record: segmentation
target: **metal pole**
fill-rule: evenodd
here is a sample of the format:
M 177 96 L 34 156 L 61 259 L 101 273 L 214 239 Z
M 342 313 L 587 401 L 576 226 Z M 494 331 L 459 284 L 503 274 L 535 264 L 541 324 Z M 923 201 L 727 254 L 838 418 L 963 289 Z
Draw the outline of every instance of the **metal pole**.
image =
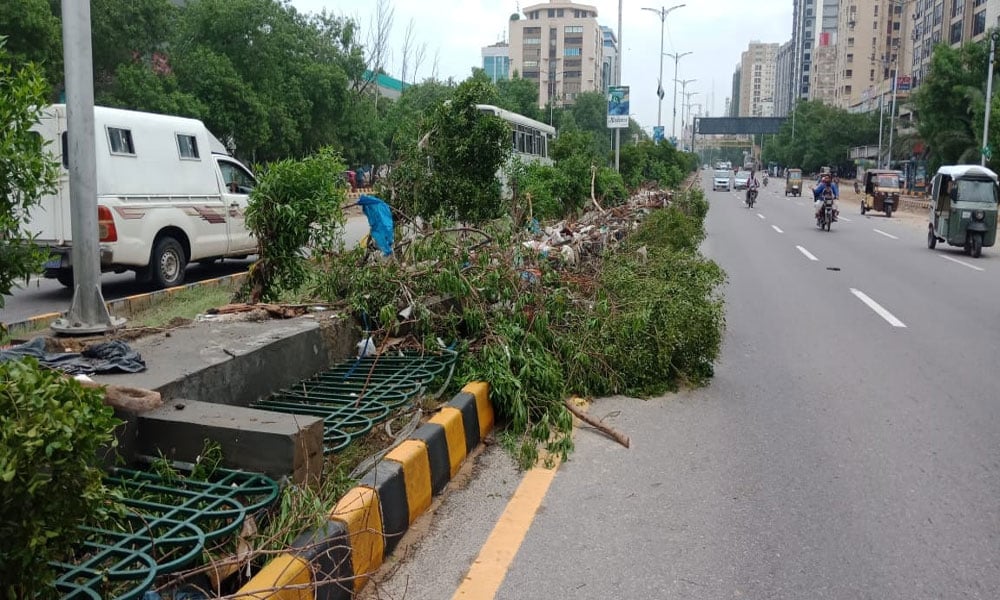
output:
M 679 53 L 674 55 L 675 61 L 673 100 L 673 114 L 672 133 L 672 137 L 676 137 L 676 114 L 677 92 L 677 86 L 678 64 L 681 56 Z
M 883 124 L 884 104 L 884 96 L 881 91 L 881 83 L 880 85 L 879 97 L 880 107 L 879 132 L 878 145 L 877 167 L 881 169 L 883 160 L 882 149 Z
M 995 57 L 996 43 L 1000 37 L 1000 33 L 994 32 L 990 38 L 990 52 L 988 72 L 985 110 L 983 134 L 983 152 L 981 156 L 981 165 L 985 167 L 987 160 L 985 150 L 988 146 L 988 139 L 990 116 L 992 105 L 992 88 L 993 74 L 995 63 Z
M 125 320 L 111 316 L 102 297 L 96 178 L 95 133 L 90 3 L 76 0 L 62 0 L 62 11 L 68 138 L 72 246 L 71 255 L 74 278 L 74 293 L 68 315 L 54 322 L 50 327 L 58 333 L 77 334 L 89 334 L 107 332 L 123 325 Z
M 663 55 L 664 33 L 666 13 L 661 7 L 661 38 L 659 64 L 659 71 L 658 88 L 657 92 L 658 98 L 657 126 L 662 126 L 661 116 L 662 112 L 663 90 L 662 85 L 663 63 Z
M 616 85 L 621 86 L 622 47 L 622 8 L 623 0 L 619 0 L 618 9 L 618 37 L 616 71 Z M 615 168 L 616 172 L 620 172 L 620 145 L 621 141 L 620 128 L 615 128 L 615 139 L 614 143 L 615 149 Z

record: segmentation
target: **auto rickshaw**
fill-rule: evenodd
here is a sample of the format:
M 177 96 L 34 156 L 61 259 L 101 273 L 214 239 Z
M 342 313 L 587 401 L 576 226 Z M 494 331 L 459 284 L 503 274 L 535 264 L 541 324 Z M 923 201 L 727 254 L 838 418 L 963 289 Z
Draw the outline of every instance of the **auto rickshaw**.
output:
M 863 190 L 865 195 L 861 200 L 861 215 L 873 210 L 885 213 L 886 217 L 891 217 L 893 212 L 899 207 L 902 186 L 903 176 L 902 171 L 890 170 L 879 170 L 869 170 L 864 173 L 864 179 Z
M 963 247 L 965 253 L 977 258 L 981 255 L 982 247 L 992 247 L 996 240 L 998 193 L 998 175 L 988 168 L 976 165 L 941 166 L 932 181 L 927 245 L 933 250 L 938 242 L 945 242 L 950 245 Z
M 787 169 L 786 173 L 785 188 L 785 196 L 787 197 L 790 193 L 796 197 L 801 196 L 802 190 L 802 173 L 801 169 Z

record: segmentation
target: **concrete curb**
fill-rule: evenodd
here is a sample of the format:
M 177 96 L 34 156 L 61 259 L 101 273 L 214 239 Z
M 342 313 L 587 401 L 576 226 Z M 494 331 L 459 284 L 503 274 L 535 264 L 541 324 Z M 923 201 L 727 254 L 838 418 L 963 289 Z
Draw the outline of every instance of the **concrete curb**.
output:
M 201 287 L 216 287 L 226 285 L 234 286 L 243 282 L 247 276 L 247 271 L 173 287 L 105 302 L 111 315 L 129 318 L 139 311 L 156 305 L 173 295 L 186 290 Z M 46 327 L 56 320 L 65 316 L 66 312 L 53 312 L 32 317 L 28 319 L 3 325 L 7 330 L 8 335 L 14 338 L 42 327 Z
M 410 526 L 430 506 L 433 495 L 438 495 L 456 473 L 469 453 L 479 445 L 494 425 L 494 412 L 489 397 L 489 384 L 484 382 L 474 382 L 467 385 L 432 418 L 392 451 L 332 508 L 328 520 L 322 527 L 302 533 L 292 544 L 292 549 L 273 558 L 265 567 L 237 592 L 234 598 L 288 600 L 348 600 L 363 588 L 371 574 L 379 568 Z

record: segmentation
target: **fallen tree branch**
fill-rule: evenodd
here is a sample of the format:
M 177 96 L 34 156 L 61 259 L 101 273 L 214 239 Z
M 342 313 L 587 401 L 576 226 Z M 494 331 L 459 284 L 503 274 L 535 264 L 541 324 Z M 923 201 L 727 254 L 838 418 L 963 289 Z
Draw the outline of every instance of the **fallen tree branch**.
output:
M 579 408 L 575 407 L 568 398 L 564 403 L 570 412 L 583 421 L 599 430 L 625 447 L 630 448 L 630 440 L 628 436 L 611 427 L 604 424 L 583 412 Z

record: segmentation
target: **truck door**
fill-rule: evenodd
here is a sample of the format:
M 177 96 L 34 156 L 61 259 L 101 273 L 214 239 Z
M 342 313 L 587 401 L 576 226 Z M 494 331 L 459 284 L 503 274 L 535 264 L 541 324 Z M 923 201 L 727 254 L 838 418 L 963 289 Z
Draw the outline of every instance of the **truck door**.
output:
M 249 195 L 256 184 L 255 178 L 238 162 L 222 157 L 216 157 L 219 168 L 220 184 L 222 191 L 222 197 L 226 206 L 229 241 L 227 255 L 234 255 L 255 254 L 257 250 L 255 241 L 246 225 L 245 215 L 248 204 Z

